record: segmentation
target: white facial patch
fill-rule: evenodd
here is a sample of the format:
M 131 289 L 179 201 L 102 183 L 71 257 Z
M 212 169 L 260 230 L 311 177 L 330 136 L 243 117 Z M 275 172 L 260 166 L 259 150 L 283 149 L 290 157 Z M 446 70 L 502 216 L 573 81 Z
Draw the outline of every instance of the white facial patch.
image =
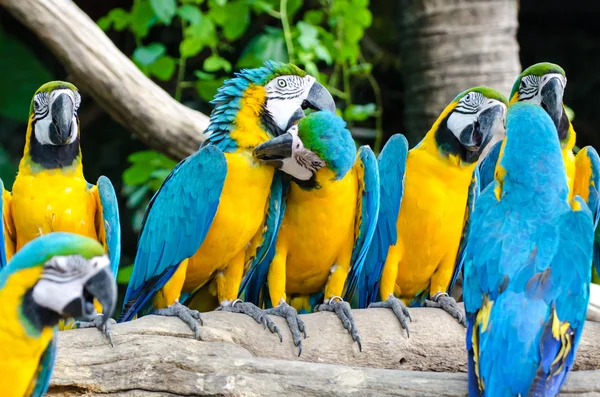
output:
M 64 315 L 64 309 L 71 302 L 76 299 L 83 299 L 83 294 L 84 286 L 87 282 L 91 278 L 104 268 L 110 266 L 110 261 L 107 255 L 94 257 L 88 260 L 79 255 L 73 255 L 69 256 L 56 256 L 51 258 L 44 266 L 44 270 L 40 279 L 33 288 L 32 296 L 36 303 L 59 314 Z
M 474 123 L 477 119 L 478 113 L 471 114 L 467 114 L 455 112 L 453 112 L 449 117 L 447 121 L 447 126 L 458 139 L 460 137 L 460 133 L 468 126 Z
M 272 117 L 277 126 L 282 130 L 286 130 L 289 121 L 293 114 L 302 104 L 307 98 L 310 90 L 316 79 L 309 75 L 302 77 L 295 75 L 286 75 L 277 77 L 268 83 L 265 87 L 267 94 L 267 98 L 266 109 Z
M 71 124 L 71 132 L 68 140 L 66 144 L 70 144 L 74 142 L 77 137 L 78 130 L 77 119 L 77 113 L 81 100 L 80 94 L 69 89 L 60 89 L 47 93 L 39 93 L 34 100 L 34 109 L 36 121 L 34 127 L 34 133 L 37 140 L 44 145 L 56 145 L 50 138 L 50 125 L 52 122 L 52 107 L 56 98 L 61 94 L 65 94 L 69 96 L 73 102 L 74 106 L 74 112 Z

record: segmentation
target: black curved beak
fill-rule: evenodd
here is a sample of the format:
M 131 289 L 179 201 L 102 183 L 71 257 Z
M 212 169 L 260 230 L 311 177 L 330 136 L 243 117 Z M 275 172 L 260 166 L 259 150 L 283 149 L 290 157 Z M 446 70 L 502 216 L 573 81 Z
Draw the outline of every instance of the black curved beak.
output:
M 558 129 L 564 111 L 563 108 L 563 103 L 564 87 L 558 77 L 553 77 L 542 87 L 541 94 L 541 105 L 544 109 L 549 114 L 555 125 Z
M 284 159 L 293 157 L 292 156 L 293 136 L 288 132 L 266 142 L 256 147 L 253 152 L 254 157 L 264 162 L 269 163 L 278 168 L 281 168 Z
M 114 312 L 117 298 L 117 288 L 115 279 L 109 267 L 102 268 L 85 283 L 82 297 L 71 301 L 64 310 L 65 314 L 71 317 L 87 320 L 91 320 L 96 314 L 94 306 L 94 298 L 102 305 L 103 317 L 103 325 L 110 319 Z
M 461 144 L 468 150 L 467 155 L 467 161 L 472 162 L 477 161 L 481 153 L 494 137 L 499 128 L 503 123 L 505 115 L 505 108 L 502 104 L 497 104 L 482 111 L 477 120 L 477 122 L 468 126 L 461 132 L 460 139 Z
M 312 86 L 309 92 L 307 97 L 302 104 L 302 108 L 304 109 L 308 108 L 321 111 L 322 110 L 326 110 L 335 113 L 336 109 L 335 101 L 332 96 L 329 92 L 324 86 L 319 83 L 315 81 Z
M 71 135 L 72 125 L 72 121 L 74 113 L 74 105 L 72 100 L 68 95 L 63 93 L 58 96 L 52 103 L 51 112 L 52 122 L 50 126 L 50 140 L 56 145 L 62 145 L 67 144 Z

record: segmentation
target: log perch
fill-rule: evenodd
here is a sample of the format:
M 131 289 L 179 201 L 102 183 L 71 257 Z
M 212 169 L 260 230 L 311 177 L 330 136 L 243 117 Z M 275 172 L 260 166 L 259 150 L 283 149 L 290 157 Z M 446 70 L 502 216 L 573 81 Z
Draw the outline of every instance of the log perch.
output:
M 408 338 L 391 311 L 382 309 L 354 310 L 353 314 L 361 335 L 363 351 L 361 352 L 333 313 L 316 313 L 301 316 L 306 325 L 308 336 L 303 342 L 303 354 L 299 358 L 284 319 L 272 317 L 282 333 L 283 342 L 247 316 L 220 312 L 202 313 L 204 325 L 201 329 L 201 341 L 196 341 L 187 326 L 178 319 L 149 316 L 113 327 L 115 347 L 111 348 L 96 329 L 84 329 L 60 332 L 58 355 L 48 396 L 193 396 L 413 396 L 466 396 L 466 374 L 465 329 L 447 314 L 438 309 L 418 308 L 411 311 L 413 317 Z M 590 395 L 600 392 L 600 350 L 596 347 L 600 336 L 600 324 L 588 322 L 584 330 L 573 372 L 560 396 Z
M 196 151 L 204 138 L 202 134 L 208 125 L 208 117 L 179 103 L 138 69 L 133 62 L 122 53 L 96 24 L 71 0 L 0 0 L 0 6 L 4 6 L 9 12 L 37 35 L 40 39 L 57 57 L 73 77 L 73 82 L 83 91 L 90 94 L 100 106 L 113 118 L 136 135 L 149 146 L 176 159 L 181 159 Z

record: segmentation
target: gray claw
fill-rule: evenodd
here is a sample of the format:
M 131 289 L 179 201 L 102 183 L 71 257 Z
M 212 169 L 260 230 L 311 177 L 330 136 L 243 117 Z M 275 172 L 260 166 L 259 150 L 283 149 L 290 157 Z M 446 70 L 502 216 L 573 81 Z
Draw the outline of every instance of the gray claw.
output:
M 197 340 L 200 340 L 200 325 L 204 325 L 199 312 L 195 310 L 192 310 L 178 302 L 176 302 L 170 306 L 166 308 L 156 310 L 153 314 L 161 316 L 176 317 L 180 318 L 184 322 L 185 322 L 194 333 Z
M 409 319 L 412 323 L 412 317 L 408 309 L 401 300 L 397 298 L 392 295 L 390 295 L 385 301 L 375 302 L 367 306 L 370 308 L 386 308 L 391 309 L 399 321 L 402 328 L 406 330 L 407 334 L 407 337 L 410 337 L 410 333 L 408 325 Z
M 294 345 L 299 348 L 298 356 L 300 356 L 302 352 L 302 334 L 306 339 L 307 335 L 304 323 L 300 318 L 295 308 L 292 307 L 283 300 L 279 305 L 274 308 L 265 310 L 265 313 L 285 318 L 292 335 Z
M 279 329 L 275 324 L 272 319 L 270 319 L 266 312 L 255 305 L 249 302 L 244 302 L 240 300 L 236 300 L 230 305 L 222 306 L 224 305 L 218 307 L 217 310 L 234 313 L 238 313 L 245 314 L 249 316 L 254 319 L 257 323 L 262 324 L 264 328 L 268 328 L 271 333 L 275 333 L 279 338 L 282 343 L 282 336 Z
M 448 313 L 453 317 L 461 324 L 465 327 L 467 327 L 466 318 L 465 314 L 460 309 L 457 304 L 454 298 L 450 297 L 445 293 L 436 294 L 430 301 L 429 299 L 425 300 L 424 305 L 426 307 L 440 308 Z
M 352 338 L 358 345 L 360 351 L 362 351 L 362 346 L 360 336 L 351 312 L 351 308 L 348 302 L 343 301 L 339 298 L 332 298 L 326 303 L 320 305 L 316 307 L 316 311 L 327 311 L 334 312 L 342 322 L 345 329 L 351 334 Z
M 96 328 L 105 335 L 111 346 L 114 347 L 113 339 L 112 334 L 112 326 L 117 323 L 114 319 L 110 318 L 107 322 L 103 324 L 104 318 L 102 314 L 97 314 L 93 320 L 89 321 L 75 321 L 72 326 L 72 328 Z

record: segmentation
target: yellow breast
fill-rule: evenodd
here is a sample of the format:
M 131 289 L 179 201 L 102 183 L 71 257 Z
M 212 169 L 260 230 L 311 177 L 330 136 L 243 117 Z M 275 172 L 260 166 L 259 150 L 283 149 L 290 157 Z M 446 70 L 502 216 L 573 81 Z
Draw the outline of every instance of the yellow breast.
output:
M 79 170 L 46 170 L 35 173 L 21 168 L 13 186 L 12 212 L 17 236 L 17 250 L 31 240 L 41 235 L 56 231 L 71 232 L 97 239 L 95 224 L 96 201 L 92 194 L 88 191 L 87 184 L 79 167 Z
M 197 289 L 211 279 L 214 272 L 227 266 L 233 257 L 244 249 L 262 225 L 265 217 L 274 169 L 255 160 L 247 150 L 233 153 L 225 153 L 228 171 L 217 212 L 209 231 L 201 247 L 191 259 L 188 264 L 184 291 L 188 292 Z
M 354 231 L 358 190 L 358 181 L 355 169 L 350 170 L 343 179 L 335 181 L 333 172 L 327 169 L 323 169 L 317 172 L 317 181 L 321 188 L 308 191 L 301 189 L 297 184 L 292 183 L 287 201 L 286 210 L 278 238 L 278 244 L 288 251 L 286 266 L 286 293 L 291 294 L 308 294 L 321 291 L 326 283 L 332 268 L 344 250 L 351 252 L 354 240 Z
M 5 287 L 0 290 L 0 343 L 0 389 L 4 397 L 21 397 L 25 396 L 36 373 L 40 359 L 53 335 L 53 328 L 46 328 L 38 335 L 29 335 L 21 324 L 19 319 L 21 315 L 19 311 L 22 298 L 26 291 L 33 286 L 38 279 L 43 268 L 37 267 L 20 271 L 10 276 Z

